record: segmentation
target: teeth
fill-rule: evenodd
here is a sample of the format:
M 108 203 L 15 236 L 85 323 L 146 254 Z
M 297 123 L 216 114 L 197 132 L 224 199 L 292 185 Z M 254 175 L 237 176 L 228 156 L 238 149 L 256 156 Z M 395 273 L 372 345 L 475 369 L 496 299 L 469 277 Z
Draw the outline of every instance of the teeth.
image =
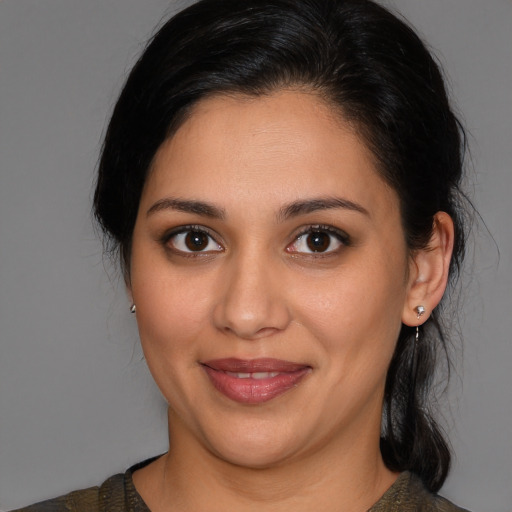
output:
M 232 377 L 244 379 L 250 378 L 251 377 L 251 373 L 233 372 L 231 372 L 227 371 L 226 374 Z
M 251 374 L 252 378 L 257 379 L 262 379 L 271 378 L 276 376 L 280 373 L 276 372 L 256 372 Z
M 235 372 L 226 372 L 226 374 L 232 377 L 243 379 L 253 378 L 254 379 L 265 379 L 274 377 L 280 374 L 278 373 L 280 372 L 255 372 L 251 373 Z

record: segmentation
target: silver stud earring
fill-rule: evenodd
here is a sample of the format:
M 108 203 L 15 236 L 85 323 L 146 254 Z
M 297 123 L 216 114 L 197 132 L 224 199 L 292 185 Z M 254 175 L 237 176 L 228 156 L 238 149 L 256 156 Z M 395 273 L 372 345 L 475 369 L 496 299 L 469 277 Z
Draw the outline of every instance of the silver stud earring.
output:
M 136 305 L 133 303 L 130 308 L 130 312 L 133 314 L 137 313 L 136 312 Z
M 424 306 L 420 305 L 416 307 L 415 310 L 417 314 L 417 318 L 419 319 L 425 312 L 426 311 Z
M 420 318 L 425 312 L 426 311 L 424 306 L 420 305 L 416 307 L 415 310 L 417 314 L 417 318 L 420 319 Z M 416 329 L 415 338 L 415 342 L 418 343 L 419 341 L 419 327 L 417 324 Z

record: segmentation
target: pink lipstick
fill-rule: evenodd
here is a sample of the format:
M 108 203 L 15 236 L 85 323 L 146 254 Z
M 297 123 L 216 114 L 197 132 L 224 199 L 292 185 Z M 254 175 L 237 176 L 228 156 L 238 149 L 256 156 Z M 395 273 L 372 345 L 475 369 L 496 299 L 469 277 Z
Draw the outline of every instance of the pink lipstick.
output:
M 266 358 L 249 360 L 245 360 L 233 358 L 227 358 L 202 362 L 202 365 L 215 388 L 227 397 L 236 402 L 248 404 L 257 404 L 266 402 L 282 394 L 291 388 L 297 386 L 304 376 L 310 372 L 311 366 L 282 360 Z

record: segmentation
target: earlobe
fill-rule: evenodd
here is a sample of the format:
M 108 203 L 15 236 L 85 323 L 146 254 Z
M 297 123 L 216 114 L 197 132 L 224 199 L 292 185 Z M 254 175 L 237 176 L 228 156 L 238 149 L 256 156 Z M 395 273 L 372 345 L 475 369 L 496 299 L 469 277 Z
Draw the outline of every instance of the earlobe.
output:
M 420 325 L 426 321 L 435 307 L 439 304 L 445 291 L 448 281 L 450 264 L 454 241 L 454 225 L 450 216 L 444 212 L 439 212 L 435 215 L 431 239 L 427 247 L 416 251 L 411 262 L 409 287 L 402 317 L 402 321 L 405 325 L 412 326 Z M 416 307 L 421 305 L 425 310 L 425 314 L 418 318 Z

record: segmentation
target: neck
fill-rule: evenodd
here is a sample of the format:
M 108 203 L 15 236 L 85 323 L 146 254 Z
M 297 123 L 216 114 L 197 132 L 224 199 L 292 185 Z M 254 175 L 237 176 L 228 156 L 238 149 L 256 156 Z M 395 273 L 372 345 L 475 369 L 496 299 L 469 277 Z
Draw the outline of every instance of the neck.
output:
M 378 442 L 366 442 L 376 436 L 362 435 L 360 429 L 351 436 L 347 433 L 325 446 L 266 468 L 248 468 L 233 464 L 220 458 L 197 440 L 183 424 L 170 411 L 169 418 L 171 434 L 170 449 L 167 454 L 134 475 L 135 485 L 152 512 L 183 511 L 195 510 L 210 511 L 225 510 L 279 512 L 292 509 L 296 512 L 313 510 L 355 512 L 368 510 L 392 484 L 397 475 L 388 470 L 383 463 Z

